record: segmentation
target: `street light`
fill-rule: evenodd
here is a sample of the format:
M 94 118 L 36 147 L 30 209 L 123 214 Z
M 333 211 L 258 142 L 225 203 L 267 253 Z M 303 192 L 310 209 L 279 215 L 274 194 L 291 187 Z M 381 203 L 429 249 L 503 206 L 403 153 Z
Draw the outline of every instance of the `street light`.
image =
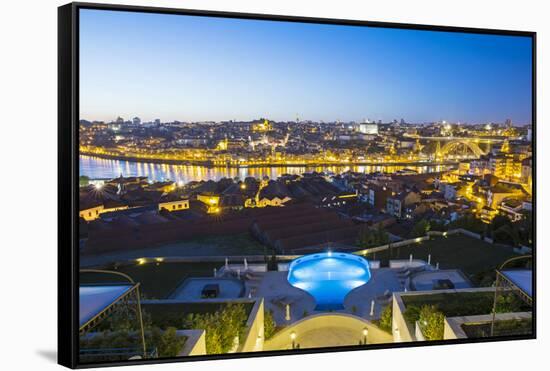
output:
M 369 328 L 365 327 L 362 332 L 363 334 L 363 344 L 366 345 L 367 343 L 368 329 Z
M 294 331 L 290 333 L 290 337 L 292 342 L 292 349 L 296 349 L 296 341 L 295 343 L 296 338 L 296 334 Z

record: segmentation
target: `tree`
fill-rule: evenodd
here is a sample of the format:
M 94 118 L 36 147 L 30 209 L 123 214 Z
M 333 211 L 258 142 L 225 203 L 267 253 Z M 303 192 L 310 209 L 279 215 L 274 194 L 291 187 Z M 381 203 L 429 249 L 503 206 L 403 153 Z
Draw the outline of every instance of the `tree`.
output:
M 381 224 L 379 224 L 377 229 L 376 232 L 376 239 L 377 245 L 384 245 L 389 243 L 390 241 L 389 235 L 383 228 Z
M 428 340 L 443 340 L 444 326 L 444 321 L 445 317 L 443 313 L 439 311 L 437 307 L 433 305 L 425 305 L 420 308 L 419 320 L 423 335 Z
M 379 323 L 380 328 L 383 330 L 391 333 L 392 329 L 392 305 L 391 303 L 385 307 L 384 308 L 381 313 L 381 315 Z
M 277 257 L 274 249 L 271 257 L 267 263 L 267 267 L 269 271 L 276 271 L 278 270 L 278 266 Z
M 79 178 L 79 185 L 80 187 L 84 187 L 88 185 L 89 183 L 90 178 L 88 176 L 82 175 Z
M 532 211 L 524 210 L 522 213 L 522 219 L 518 222 L 518 226 L 520 239 L 522 244 L 528 246 L 532 246 L 533 242 L 533 237 L 534 227 L 532 215 Z
M 513 245 L 518 245 L 520 241 L 519 223 L 512 223 L 508 217 L 500 215 L 497 215 L 491 222 L 488 228 L 489 233 L 495 242 L 498 242 Z
M 374 232 L 369 228 L 365 226 L 360 229 L 356 242 L 358 247 L 363 248 L 367 248 L 373 246 L 375 243 L 375 239 Z
M 182 349 L 185 343 L 185 338 L 181 337 L 177 335 L 176 328 L 172 327 L 168 327 L 164 332 L 160 331 L 156 326 L 152 332 L 152 341 L 153 345 L 157 347 L 159 357 L 173 357 L 178 356 Z
M 485 229 L 485 225 L 481 221 L 481 220 L 477 218 L 472 214 L 468 214 L 450 223 L 449 229 L 457 229 L 459 228 L 471 231 L 475 233 L 484 233 Z
M 425 236 L 430 229 L 430 223 L 427 221 L 423 219 L 416 223 L 411 231 L 411 237 L 415 238 L 416 237 L 420 237 Z
M 270 310 L 264 312 L 264 335 L 265 339 L 269 339 L 274 335 L 276 327 L 276 324 L 273 317 L 273 312 Z
M 371 247 L 377 246 L 384 245 L 389 243 L 389 236 L 387 232 L 386 233 L 380 224 L 377 229 L 372 229 L 367 226 L 363 226 L 360 230 L 357 239 L 356 243 L 358 247 L 365 249 Z
M 492 235 L 494 240 L 494 241 L 509 244 L 514 246 L 518 245 L 520 241 L 519 234 L 517 227 L 510 225 L 504 225 L 493 231 Z
M 432 220 L 429 223 L 429 230 L 434 231 L 438 231 L 443 232 L 447 230 L 448 229 L 446 224 L 442 221 Z
M 245 309 L 242 304 L 229 303 L 225 308 L 214 313 L 196 314 L 191 314 L 186 317 L 184 324 L 187 328 L 202 329 L 206 330 L 206 350 L 208 354 L 215 354 L 226 353 L 233 347 L 235 337 L 242 338 L 244 331 L 246 318 L 247 318 Z

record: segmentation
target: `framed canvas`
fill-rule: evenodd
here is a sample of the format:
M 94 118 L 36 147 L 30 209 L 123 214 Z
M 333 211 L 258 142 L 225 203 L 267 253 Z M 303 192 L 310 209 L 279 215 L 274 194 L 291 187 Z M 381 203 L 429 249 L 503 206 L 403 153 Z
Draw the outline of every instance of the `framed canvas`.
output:
M 59 273 L 59 363 L 72 368 L 343 351 L 525 339 L 536 337 L 535 242 L 536 195 L 535 176 L 536 150 L 536 36 L 534 32 L 437 26 L 82 3 L 72 3 L 59 8 L 59 146 Z

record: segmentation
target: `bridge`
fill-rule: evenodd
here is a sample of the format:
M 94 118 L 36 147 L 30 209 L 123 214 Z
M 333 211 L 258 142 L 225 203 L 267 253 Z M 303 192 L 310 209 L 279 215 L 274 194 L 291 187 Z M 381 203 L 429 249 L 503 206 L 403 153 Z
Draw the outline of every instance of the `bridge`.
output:
M 501 143 L 509 139 L 515 139 L 513 138 L 502 138 L 480 137 L 454 137 L 450 136 L 442 137 L 431 137 L 411 136 L 411 138 L 422 140 L 431 141 L 454 141 L 458 140 L 477 143 Z
M 453 140 L 449 140 L 441 147 L 439 141 L 436 151 L 436 158 L 445 158 L 452 153 L 455 153 L 461 149 L 464 156 L 468 153 L 472 153 L 475 158 L 478 158 L 488 153 L 489 150 L 483 150 L 478 146 L 479 140 L 471 140 L 468 138 L 454 138 Z M 486 143 L 494 143 L 492 142 L 483 142 Z

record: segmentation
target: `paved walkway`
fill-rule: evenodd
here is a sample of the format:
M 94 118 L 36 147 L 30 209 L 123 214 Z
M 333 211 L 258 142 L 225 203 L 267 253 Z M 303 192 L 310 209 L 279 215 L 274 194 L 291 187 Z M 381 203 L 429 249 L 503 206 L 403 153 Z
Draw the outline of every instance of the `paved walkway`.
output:
M 404 291 L 403 286 L 398 277 L 395 269 L 385 268 L 371 270 L 371 279 L 365 284 L 351 291 L 346 297 L 344 301 L 344 306 L 347 312 L 370 320 L 379 318 L 382 310 L 390 301 L 382 298 L 383 294 L 389 292 L 391 293 Z M 374 315 L 370 316 L 371 303 L 373 299 L 375 302 Z
M 292 336 L 295 337 L 294 341 L 295 345 L 298 343 L 300 348 L 312 348 L 342 346 L 357 346 L 365 339 L 364 330 L 368 330 L 367 335 L 367 344 L 391 343 L 393 340 L 392 335 L 381 330 L 368 321 L 352 315 L 344 313 L 324 313 L 322 314 L 314 315 L 293 324 L 278 332 L 275 336 L 264 343 L 264 350 L 271 350 L 292 349 Z
M 316 304 L 314 298 L 306 292 L 295 287 L 289 284 L 287 278 L 288 272 L 267 272 L 258 276 L 261 278 L 253 296 L 265 298 L 264 303 L 266 310 L 272 310 L 276 324 L 279 326 L 287 325 L 296 321 L 304 317 L 304 314 L 308 315 L 314 313 L 314 309 Z M 290 322 L 285 319 L 287 302 L 290 306 Z M 247 281 L 247 292 L 250 287 L 251 281 Z

